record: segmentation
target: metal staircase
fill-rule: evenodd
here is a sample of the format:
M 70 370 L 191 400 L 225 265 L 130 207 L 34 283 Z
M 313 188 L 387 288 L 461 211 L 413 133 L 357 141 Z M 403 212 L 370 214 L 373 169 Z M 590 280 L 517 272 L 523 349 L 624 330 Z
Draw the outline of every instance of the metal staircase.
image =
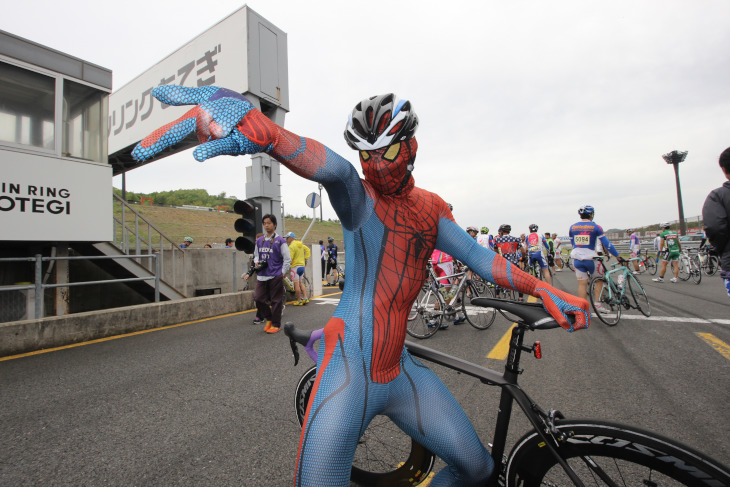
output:
M 173 300 L 187 297 L 184 291 L 186 279 L 185 250 L 181 248 L 171 239 L 117 195 L 113 193 L 115 210 L 114 223 L 114 241 L 74 245 L 74 249 L 84 255 L 92 255 L 113 257 L 124 255 L 142 255 L 159 252 L 159 272 L 160 276 L 159 293 L 161 300 Z M 153 259 L 137 258 L 113 259 L 94 261 L 106 271 L 120 279 L 132 277 L 154 277 L 156 270 Z M 142 295 L 154 301 L 154 280 L 135 281 L 127 284 Z

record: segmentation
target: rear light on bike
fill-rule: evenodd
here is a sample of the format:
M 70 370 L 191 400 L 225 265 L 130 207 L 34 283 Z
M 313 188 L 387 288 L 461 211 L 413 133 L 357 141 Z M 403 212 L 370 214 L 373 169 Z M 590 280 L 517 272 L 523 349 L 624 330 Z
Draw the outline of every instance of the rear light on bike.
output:
M 541 345 L 539 341 L 536 341 L 533 345 L 533 354 L 537 359 L 541 359 L 542 357 L 541 349 Z

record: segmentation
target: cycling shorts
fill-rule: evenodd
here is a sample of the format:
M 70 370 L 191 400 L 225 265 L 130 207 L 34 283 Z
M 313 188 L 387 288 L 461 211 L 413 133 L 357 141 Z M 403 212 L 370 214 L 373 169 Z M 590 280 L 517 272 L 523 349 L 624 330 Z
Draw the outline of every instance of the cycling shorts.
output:
M 597 266 L 597 263 L 593 260 L 577 260 L 573 259 L 573 264 L 575 271 L 576 276 L 578 280 L 586 280 L 591 278 L 595 274 L 602 276 L 604 272 L 602 266 Z
M 664 253 L 663 257 L 664 259 L 665 260 L 670 262 L 674 261 L 678 261 L 680 256 L 680 252 L 678 251 L 669 251 L 668 253 Z
M 541 269 L 544 269 L 548 267 L 543 255 L 541 252 L 532 252 L 530 253 L 529 254 L 529 261 L 528 265 L 532 266 L 533 262 L 537 262 L 540 266 Z
M 640 254 L 640 250 L 636 251 L 632 250 L 630 253 L 630 258 L 635 258 L 639 256 Z
M 300 281 L 300 276 L 303 276 L 305 271 L 305 267 L 303 266 L 295 266 L 297 267 L 292 267 L 290 272 L 291 278 L 292 281 L 296 283 Z
M 444 262 L 437 264 L 433 264 L 434 271 L 438 277 L 448 276 L 453 274 L 453 261 Z M 450 286 L 451 282 L 447 279 L 439 279 L 440 283 L 445 286 Z

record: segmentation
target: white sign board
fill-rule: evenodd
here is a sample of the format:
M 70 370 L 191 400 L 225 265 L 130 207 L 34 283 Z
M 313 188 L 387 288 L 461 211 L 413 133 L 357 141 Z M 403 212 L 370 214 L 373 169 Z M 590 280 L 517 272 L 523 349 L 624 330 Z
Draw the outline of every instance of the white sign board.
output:
M 109 241 L 113 239 L 112 199 L 110 191 L 112 184 L 112 170 L 111 166 L 4 150 L 0 150 L 0 241 L 10 240 L 27 241 Z
M 246 8 L 242 8 L 198 36 L 109 96 L 109 155 L 114 153 L 140 140 L 161 126 L 181 116 L 191 108 L 190 106 L 178 107 L 163 105 L 151 96 L 152 89 L 161 84 L 174 84 L 192 87 L 211 85 L 222 86 L 241 93 L 247 91 L 247 49 Z

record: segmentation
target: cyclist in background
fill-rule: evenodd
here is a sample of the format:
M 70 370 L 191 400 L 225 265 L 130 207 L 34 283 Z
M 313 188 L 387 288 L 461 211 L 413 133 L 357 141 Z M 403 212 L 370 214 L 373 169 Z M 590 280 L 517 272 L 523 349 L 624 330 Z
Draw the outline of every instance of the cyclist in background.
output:
M 547 243 L 547 260 L 549 268 L 551 269 L 554 274 L 555 270 L 555 252 L 554 243 L 549 232 L 545 232 L 544 236 Z
M 326 275 L 335 274 L 338 272 L 336 266 L 337 268 L 338 247 L 334 242 L 334 238 L 330 236 L 328 239 L 328 244 L 325 250 L 327 254 Z M 325 286 L 335 285 L 328 282 Z M 333 278 L 332 283 L 336 280 Z
M 571 255 L 578 284 L 578 296 L 587 299 L 587 289 L 590 278 L 596 273 L 602 274 L 602 269 L 597 269 L 594 259 L 598 254 L 596 248 L 598 243 L 602 243 L 602 247 L 621 262 L 625 262 L 613 245 L 605 235 L 602 227 L 594 222 L 595 209 L 589 205 L 584 205 L 578 211 L 581 220 L 570 227 L 569 234 L 573 248 Z M 596 296 L 593 297 L 596 311 L 603 313 L 609 312 L 601 304 L 595 301 L 596 297 L 601 295 L 602 285 L 595 285 Z
M 681 245 L 679 241 L 679 237 L 677 233 L 670 230 L 670 224 L 667 222 L 660 224 L 660 228 L 664 230 L 660 235 L 659 252 L 663 254 L 663 258 L 659 277 L 651 279 L 656 282 L 663 282 L 667 267 L 667 262 L 672 262 L 673 273 L 673 277 L 670 281 L 673 283 L 678 283 L 679 264 L 679 260 L 681 249 Z
M 543 254 L 544 247 L 549 252 L 548 244 L 544 236 L 540 236 L 537 232 L 538 228 L 537 224 L 530 224 L 529 229 L 530 233 L 526 236 L 527 254 L 529 257 L 528 266 L 531 267 L 535 261 L 540 266 L 542 279 L 549 284 L 551 283 L 551 277 L 548 271 L 548 264 Z
M 483 247 L 494 251 L 494 237 L 491 235 L 489 235 L 489 227 L 481 227 L 480 233 L 477 237 L 477 242 Z
M 562 243 L 557 234 L 553 232 L 552 239 L 554 243 L 554 255 L 556 266 L 555 272 L 562 272 L 564 265 L 562 258 L 561 251 L 560 247 Z
M 477 239 L 478 231 L 475 226 L 469 226 L 466 228 L 466 232 L 474 239 L 478 241 Z
M 288 232 L 284 237 L 289 247 L 291 258 L 291 270 L 290 275 L 295 291 L 295 296 L 298 301 L 292 304 L 295 306 L 301 306 L 309 303 L 308 292 L 304 283 L 303 278 L 305 271 L 306 262 L 311 256 L 311 252 L 307 246 L 303 244 L 300 240 L 296 240 L 296 235 L 292 232 Z
M 630 257 L 635 258 L 639 256 L 641 248 L 641 244 L 639 236 L 636 234 L 634 229 L 627 229 L 626 233 L 630 235 Z M 633 274 L 639 274 L 639 261 L 634 261 L 634 269 Z
M 499 235 L 495 240 L 495 245 L 498 252 L 506 259 L 515 265 L 518 265 L 519 261 L 518 251 L 521 244 L 520 238 L 510 236 L 511 226 L 507 224 L 504 224 L 500 226 L 498 231 Z

